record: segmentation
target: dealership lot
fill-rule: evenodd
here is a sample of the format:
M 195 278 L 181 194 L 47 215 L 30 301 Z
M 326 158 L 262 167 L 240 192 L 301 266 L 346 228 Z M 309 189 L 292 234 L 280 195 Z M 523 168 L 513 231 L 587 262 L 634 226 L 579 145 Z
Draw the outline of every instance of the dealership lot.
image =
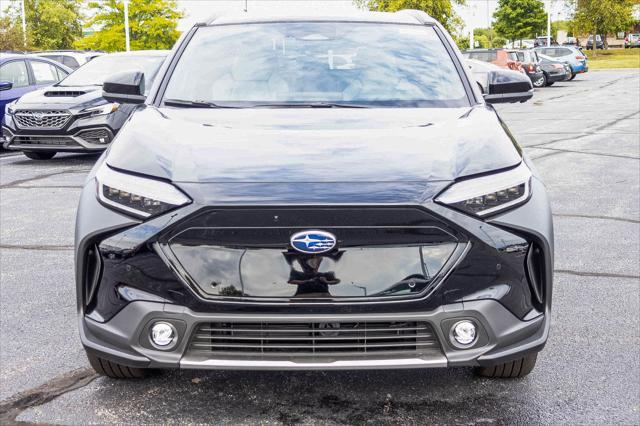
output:
M 541 90 L 526 104 L 497 106 L 501 114 L 545 178 L 552 201 L 556 231 L 556 275 L 551 338 L 532 375 L 518 381 L 498 381 L 475 378 L 468 369 L 415 371 L 323 372 L 172 372 L 144 381 L 116 381 L 100 378 L 93 380 L 78 339 L 73 278 L 73 223 L 78 193 L 96 157 L 66 155 L 47 162 L 34 162 L 20 155 L 0 157 L 0 257 L 1 281 L 0 304 L 0 398 L 2 402 L 0 423 L 17 415 L 20 421 L 72 424 L 125 422 L 144 423 L 412 423 L 611 423 L 634 424 L 640 423 L 640 326 L 639 216 L 640 76 L 637 70 L 592 72 Z M 46 404 L 37 406 L 34 402 L 49 400 Z

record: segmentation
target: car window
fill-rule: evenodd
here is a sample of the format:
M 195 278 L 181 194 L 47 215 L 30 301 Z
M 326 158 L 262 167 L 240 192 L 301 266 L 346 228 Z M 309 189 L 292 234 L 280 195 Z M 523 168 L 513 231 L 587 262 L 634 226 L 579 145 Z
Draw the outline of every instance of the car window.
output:
M 573 54 L 571 49 L 563 48 L 558 48 L 560 49 L 556 49 L 558 53 L 557 52 L 557 56 L 565 56 Z
M 77 60 L 73 57 L 69 56 L 63 56 L 62 59 L 62 63 L 72 69 L 76 69 L 80 67 L 80 65 Z
M 54 61 L 59 63 L 63 63 L 62 60 L 62 56 L 58 55 L 37 55 Z
M 57 67 L 56 68 L 58 76 L 58 81 L 61 80 L 69 75 L 69 73 L 61 68 Z
M 492 62 L 496 60 L 497 60 L 497 52 L 495 51 L 480 51 L 476 52 L 470 51 L 472 52 L 466 52 L 466 56 L 470 59 L 473 59 L 486 62 Z
M 29 86 L 29 80 L 28 73 L 25 61 L 21 60 L 17 60 L 6 63 L 0 66 L 0 80 L 13 82 L 13 88 L 16 88 Z
M 51 84 L 56 82 L 59 80 L 57 70 L 55 66 L 51 64 L 42 61 L 30 60 L 31 67 L 34 74 L 35 82 L 37 85 L 44 84 Z
M 468 99 L 460 76 L 451 57 L 433 27 L 418 25 L 324 22 L 283 22 L 203 27 L 198 30 L 183 53 L 166 88 L 165 98 L 194 101 L 245 103 L 309 102 L 350 103 L 401 107 L 430 106 L 468 106 Z
M 519 61 L 521 62 L 525 62 L 525 56 L 523 52 L 513 52 L 511 58 L 513 60 Z

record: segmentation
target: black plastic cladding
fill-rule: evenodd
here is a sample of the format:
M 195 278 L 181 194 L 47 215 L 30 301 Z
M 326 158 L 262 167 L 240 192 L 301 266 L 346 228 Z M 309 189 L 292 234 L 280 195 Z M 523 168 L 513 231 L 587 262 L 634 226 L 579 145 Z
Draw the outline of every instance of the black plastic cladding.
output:
M 420 207 L 385 207 L 377 209 L 382 215 L 368 222 L 363 217 L 362 212 L 370 207 L 351 208 L 359 214 L 342 216 L 342 223 L 375 223 L 379 225 L 399 224 L 414 225 L 420 220 L 448 230 L 459 242 L 469 242 L 469 249 L 447 278 L 426 298 L 378 303 L 282 303 L 206 301 L 196 296 L 193 291 L 176 276 L 154 249 L 154 243 L 165 241 L 185 226 L 190 226 L 192 220 L 206 220 L 207 212 L 226 210 L 207 208 L 197 212 L 189 207 L 185 216 L 166 227 L 167 219 L 162 217 L 125 230 L 99 243 L 104 269 L 93 310 L 87 312 L 91 318 L 101 321 L 107 321 L 128 303 L 116 294 L 116 285 L 123 284 L 151 293 L 198 312 L 239 313 L 395 313 L 433 310 L 442 305 L 467 300 L 493 298 L 498 300 L 519 318 L 523 318 L 534 307 L 525 269 L 525 261 L 530 242 L 512 233 L 476 219 L 467 218 L 462 225 L 467 230 Z M 245 211 L 246 216 L 236 214 L 226 215 L 229 224 L 252 217 L 252 226 L 265 226 L 270 220 L 273 224 L 273 208 L 229 208 L 228 211 Z M 318 218 L 325 217 L 321 222 L 293 222 L 296 230 L 320 227 L 336 220 L 327 210 L 334 214 L 344 208 L 319 208 L 304 208 L 316 212 Z M 418 216 L 398 215 L 399 209 L 408 212 L 420 212 Z M 293 207 L 277 209 L 281 214 L 301 209 Z M 180 216 L 180 210 L 173 216 Z

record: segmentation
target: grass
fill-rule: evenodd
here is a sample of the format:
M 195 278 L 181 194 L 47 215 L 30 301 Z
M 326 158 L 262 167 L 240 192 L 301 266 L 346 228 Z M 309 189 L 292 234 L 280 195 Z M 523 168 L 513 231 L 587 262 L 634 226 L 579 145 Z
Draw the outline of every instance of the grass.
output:
M 585 49 L 582 51 L 587 54 L 589 68 L 590 70 L 623 68 L 640 68 L 640 48 L 635 48 L 631 49 L 623 49 L 597 50 L 597 56 L 594 56 L 593 51 L 589 51 Z

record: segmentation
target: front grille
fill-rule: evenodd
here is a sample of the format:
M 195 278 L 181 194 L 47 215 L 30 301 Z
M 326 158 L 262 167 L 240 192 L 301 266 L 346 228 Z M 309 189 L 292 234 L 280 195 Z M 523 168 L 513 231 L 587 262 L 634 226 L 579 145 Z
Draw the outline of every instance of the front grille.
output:
M 189 350 L 193 356 L 220 358 L 234 357 L 279 359 L 300 357 L 309 361 L 321 358 L 344 359 L 375 357 L 402 358 L 441 354 L 439 342 L 428 322 L 408 321 L 386 322 L 382 321 L 330 322 L 219 322 L 199 324 L 191 340 Z
M 15 136 L 12 141 L 12 146 L 24 145 L 39 146 L 78 146 L 78 144 L 73 138 L 69 137 L 36 136 Z
M 97 129 L 85 130 L 78 133 L 77 136 L 89 143 L 96 144 L 108 144 L 111 140 L 111 133 L 106 129 L 99 128 L 101 129 Z
M 22 110 L 15 113 L 14 118 L 20 128 L 27 129 L 60 129 L 66 124 L 71 116 L 71 114 L 64 110 L 53 110 L 31 111 Z

